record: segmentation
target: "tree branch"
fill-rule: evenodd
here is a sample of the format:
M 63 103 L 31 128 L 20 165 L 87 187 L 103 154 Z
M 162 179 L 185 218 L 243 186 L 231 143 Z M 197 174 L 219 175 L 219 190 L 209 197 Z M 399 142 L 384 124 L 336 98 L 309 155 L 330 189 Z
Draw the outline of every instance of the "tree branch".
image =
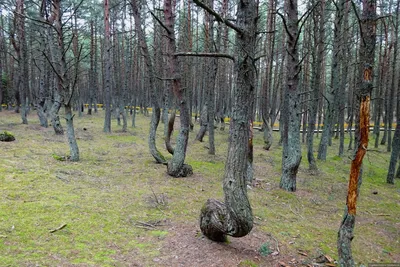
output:
M 290 32 L 286 23 L 286 21 L 283 14 L 280 13 L 278 9 L 275 13 L 280 16 L 283 22 L 285 29 L 286 33 L 288 34 L 291 39 L 293 39 L 293 37 Z
M 242 29 L 235 24 L 228 20 L 229 19 L 224 18 L 214 10 L 209 7 L 205 4 L 203 3 L 199 0 L 193 0 L 194 3 L 198 6 L 205 10 L 209 13 L 214 16 L 216 20 L 223 23 L 230 28 L 236 31 L 237 33 L 242 34 L 244 33 L 243 29 Z
M 48 57 L 46 53 L 42 52 L 44 56 L 52 68 L 54 72 L 61 81 L 62 81 L 62 78 L 56 69 L 53 64 Z
M 226 58 L 230 59 L 233 61 L 235 60 L 234 57 L 228 54 L 218 53 L 206 53 L 188 52 L 178 52 L 173 55 L 178 56 L 184 56 L 201 57 L 209 57 Z
M 166 30 L 168 34 L 171 34 L 171 32 L 163 22 L 162 22 L 151 10 L 150 13 L 157 22 Z

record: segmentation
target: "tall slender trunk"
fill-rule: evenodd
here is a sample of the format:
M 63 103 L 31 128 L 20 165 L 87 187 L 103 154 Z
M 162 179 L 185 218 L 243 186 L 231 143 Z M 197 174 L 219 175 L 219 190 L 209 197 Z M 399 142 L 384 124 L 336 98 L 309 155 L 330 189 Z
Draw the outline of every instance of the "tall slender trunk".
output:
M 11 35 L 11 40 L 17 55 L 18 64 L 17 91 L 18 89 L 17 105 L 20 104 L 21 105 L 20 110 L 21 118 L 23 124 L 28 124 L 27 115 L 27 86 L 28 74 L 27 70 L 28 66 L 27 57 L 27 47 L 25 35 L 25 31 L 24 0 L 16 0 L 16 7 L 14 15 L 14 29 L 12 30 L 17 32 L 15 39 L 14 31 Z M 20 108 L 17 106 L 17 110 Z
M 397 86 L 397 96 L 396 119 L 396 127 L 393 139 L 392 146 L 391 156 L 390 161 L 387 177 L 387 183 L 394 184 L 394 180 L 397 162 L 399 158 L 400 152 L 400 96 L 399 83 Z M 394 59 L 393 65 L 392 86 L 394 87 L 395 72 L 396 63 L 395 63 L 397 52 L 397 43 L 398 41 L 396 37 L 398 37 L 399 17 L 400 0 L 398 0 L 395 13 L 396 15 L 395 29 L 394 32 L 395 41 L 394 45 L 395 47 L 394 56 L 393 61 Z
M 272 144 L 273 140 L 272 132 L 271 117 L 270 110 L 272 110 L 271 104 L 277 100 L 272 98 L 272 92 L 274 89 L 272 88 L 273 74 L 274 51 L 275 41 L 275 28 L 276 14 L 275 16 L 276 8 L 276 0 L 269 0 L 268 8 L 267 31 L 268 31 L 266 41 L 266 50 L 267 58 L 265 74 L 266 75 L 263 88 L 262 113 L 264 137 L 264 149 L 269 150 Z M 277 91 L 277 89 L 274 90 Z
M 343 22 L 341 26 L 342 27 L 341 31 L 343 35 L 341 43 L 342 47 L 341 58 L 340 60 L 341 64 L 341 71 L 342 77 L 340 83 L 338 95 L 338 102 L 339 106 L 338 115 L 338 127 L 340 140 L 339 141 L 339 148 L 338 155 L 343 157 L 344 153 L 345 127 L 345 111 L 346 101 L 345 97 L 348 77 L 349 64 L 347 59 L 349 55 L 347 47 L 349 42 L 348 38 L 349 34 L 347 29 L 349 28 L 349 14 L 350 2 L 343 2 L 344 7 Z
M 325 19 L 325 1 L 322 1 L 318 8 L 319 14 L 315 16 L 315 23 L 319 26 L 315 28 L 314 38 L 314 47 L 316 47 L 316 52 L 311 52 L 317 55 L 313 56 L 314 59 L 313 62 L 311 81 L 311 89 L 312 93 L 310 94 L 309 111 L 307 134 L 307 157 L 309 165 L 309 170 L 317 170 L 317 166 L 316 161 L 314 155 L 314 134 L 318 108 L 320 87 L 322 86 L 321 79 L 323 67 L 322 67 L 324 56 L 324 49 L 325 29 L 324 25 Z
M 393 121 L 394 105 L 395 93 L 397 89 L 396 88 L 396 78 L 398 71 L 396 67 L 397 66 L 398 46 L 398 32 L 399 24 L 398 13 L 396 12 L 397 16 L 396 17 L 396 21 L 394 26 L 394 30 L 393 35 L 394 33 L 393 44 L 393 53 L 391 78 L 390 91 L 388 111 L 387 122 L 387 135 L 388 133 L 387 140 L 387 151 L 390 152 L 392 147 L 392 127 Z
M 107 133 L 111 133 L 111 92 L 112 88 L 111 73 L 111 34 L 110 27 L 109 0 L 104 0 L 104 22 L 105 26 L 104 47 L 104 83 L 103 90 L 104 94 L 103 96 L 105 107 L 105 115 L 104 126 L 103 131 Z
M 283 126 L 282 142 L 283 146 L 282 153 L 282 173 L 280 183 L 280 188 L 289 191 L 296 191 L 296 175 L 302 158 L 301 154 L 300 133 L 301 107 L 298 87 L 299 83 L 300 64 L 298 56 L 298 43 L 299 39 L 298 20 L 298 11 L 297 0 L 285 0 L 285 7 L 287 30 L 287 40 L 286 49 L 287 53 L 286 74 L 286 80 L 284 88 L 284 99 L 282 112 L 284 117 Z
M 340 86 L 342 51 L 342 32 L 343 16 L 344 4 L 345 0 L 341 0 L 336 7 L 336 12 L 334 26 L 334 37 L 332 55 L 331 85 L 327 91 L 326 95 L 327 101 L 327 106 L 324 118 L 324 126 L 319 146 L 318 153 L 318 159 L 322 160 L 326 160 L 327 152 L 327 148 L 331 141 L 331 136 L 337 116 L 338 112 L 339 102 L 339 94 Z
M 368 147 L 368 141 L 370 117 L 370 98 L 373 87 L 373 77 L 374 57 L 376 37 L 376 0 L 363 0 L 363 9 L 361 21 L 361 33 L 359 71 L 357 91 L 357 105 L 359 109 L 356 110 L 355 154 L 351 164 L 347 198 L 345 212 L 339 229 L 337 245 L 340 266 L 354 266 L 354 261 L 352 256 L 351 243 L 354 237 L 354 231 L 356 212 L 356 206 L 357 198 L 361 184 L 362 171 L 362 161 Z

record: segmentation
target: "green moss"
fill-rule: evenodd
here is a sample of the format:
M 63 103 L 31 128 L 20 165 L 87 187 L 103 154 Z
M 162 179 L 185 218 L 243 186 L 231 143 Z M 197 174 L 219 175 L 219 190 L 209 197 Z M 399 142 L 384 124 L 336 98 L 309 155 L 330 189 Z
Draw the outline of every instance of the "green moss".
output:
M 258 267 L 258 266 L 254 261 L 248 260 L 242 260 L 239 264 L 238 266 L 241 267 Z
M 7 142 L 15 141 L 15 136 L 11 133 L 7 131 L 4 131 L 0 133 L 0 141 Z

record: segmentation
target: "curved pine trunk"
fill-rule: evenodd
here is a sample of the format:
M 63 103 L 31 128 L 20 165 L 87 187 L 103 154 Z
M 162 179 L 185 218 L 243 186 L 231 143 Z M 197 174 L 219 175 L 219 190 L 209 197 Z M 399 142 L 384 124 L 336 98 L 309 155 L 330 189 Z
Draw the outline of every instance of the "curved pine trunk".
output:
M 185 177 L 191 175 L 193 171 L 191 166 L 184 163 L 186 155 L 186 151 L 188 142 L 190 126 L 190 121 L 187 97 L 186 96 L 184 89 L 181 84 L 181 80 L 179 70 L 179 62 L 175 54 L 176 50 L 175 29 L 174 30 L 175 18 L 173 12 L 175 1 L 165 0 L 164 5 L 165 28 L 168 36 L 168 53 L 169 55 L 167 64 L 168 66 L 169 74 L 172 78 L 172 90 L 177 100 L 180 113 L 180 131 L 177 138 L 176 145 L 172 159 L 168 163 L 167 172 L 170 176 L 177 177 Z
M 157 163 L 162 163 L 162 164 L 166 163 L 166 161 L 164 157 L 158 150 L 156 146 L 156 132 L 159 124 L 161 111 L 159 107 L 155 108 L 153 108 L 153 111 L 150 125 L 149 142 L 149 148 L 152 155 L 155 159 Z
M 155 81 L 154 66 L 152 61 L 150 55 L 146 41 L 145 34 L 142 28 L 142 23 L 138 7 L 136 0 L 131 0 L 131 5 L 135 22 L 135 29 L 139 36 L 140 44 L 143 54 L 145 63 L 147 67 L 149 76 L 150 90 L 150 96 L 153 108 L 150 126 L 149 139 L 148 143 L 150 152 L 158 164 L 159 163 L 165 164 L 166 160 L 156 146 L 156 134 L 160 119 L 161 114 L 160 107 L 159 103 L 157 99 L 157 94 L 155 86 Z
M 241 237 L 246 235 L 253 229 L 253 218 L 252 211 L 249 200 L 247 196 L 247 174 L 249 159 L 249 145 L 250 131 L 249 122 L 251 119 L 251 105 L 255 90 L 255 68 L 254 59 L 255 51 L 257 6 L 254 0 L 243 1 L 238 6 L 236 23 L 238 27 L 236 37 L 237 49 L 235 59 L 235 71 L 237 72 L 236 85 L 234 88 L 233 97 L 234 97 L 230 125 L 230 134 L 228 152 L 225 168 L 223 187 L 225 201 L 221 202 L 217 200 L 209 199 L 202 209 L 200 217 L 200 227 L 203 234 L 210 239 L 216 241 L 225 241 L 227 235 L 235 237 Z M 195 0 L 196 5 L 205 5 L 198 0 Z

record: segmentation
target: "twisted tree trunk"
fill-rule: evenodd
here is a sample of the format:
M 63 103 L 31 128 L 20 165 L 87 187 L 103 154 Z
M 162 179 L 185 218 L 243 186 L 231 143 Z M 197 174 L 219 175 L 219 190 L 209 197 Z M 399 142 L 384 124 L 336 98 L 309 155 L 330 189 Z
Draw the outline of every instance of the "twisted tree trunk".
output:
M 241 237 L 247 235 L 251 230 L 253 226 L 253 218 L 252 211 L 249 200 L 247 196 L 247 188 L 246 184 L 250 133 L 249 122 L 251 119 L 251 104 L 255 89 L 255 66 L 254 61 L 256 37 L 257 5 L 255 0 L 241 1 L 238 7 L 236 25 L 225 19 L 198 0 L 193 1 L 205 9 L 210 13 L 219 21 L 224 23 L 236 31 L 236 39 L 237 49 L 235 57 L 235 70 L 237 73 L 236 83 L 233 94 L 234 99 L 231 116 L 229 144 L 224 176 L 223 187 L 225 198 L 225 202 L 212 199 L 208 200 L 201 210 L 200 221 L 200 228 L 204 235 L 210 239 L 216 241 L 225 241 L 227 235 L 235 237 Z

